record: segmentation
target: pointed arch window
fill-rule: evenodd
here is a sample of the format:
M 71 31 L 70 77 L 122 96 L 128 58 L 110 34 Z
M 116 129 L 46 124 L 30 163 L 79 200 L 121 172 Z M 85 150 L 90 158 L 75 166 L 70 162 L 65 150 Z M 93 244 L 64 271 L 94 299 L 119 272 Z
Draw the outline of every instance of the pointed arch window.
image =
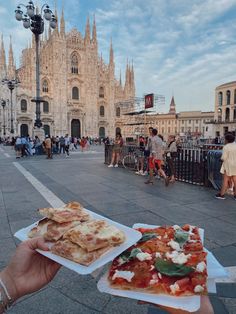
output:
M 99 98 L 104 98 L 105 94 L 104 96 L 104 87 L 102 86 L 100 86 L 99 91 Z
M 76 74 L 78 74 L 78 58 L 77 54 L 73 53 L 75 54 L 72 54 L 71 59 L 71 73 Z
M 27 101 L 24 99 L 22 99 L 21 102 L 21 112 L 27 112 Z
M 47 80 L 44 80 L 42 86 L 42 90 L 44 93 L 48 93 L 49 89 L 48 87 L 48 83 Z
M 230 101 L 231 93 L 228 89 L 227 91 L 226 94 L 226 104 L 229 105 L 230 105 Z
M 78 87 L 73 87 L 72 90 L 72 99 L 79 100 L 79 91 Z
M 105 110 L 104 106 L 100 106 L 100 116 L 103 117 L 105 116 Z

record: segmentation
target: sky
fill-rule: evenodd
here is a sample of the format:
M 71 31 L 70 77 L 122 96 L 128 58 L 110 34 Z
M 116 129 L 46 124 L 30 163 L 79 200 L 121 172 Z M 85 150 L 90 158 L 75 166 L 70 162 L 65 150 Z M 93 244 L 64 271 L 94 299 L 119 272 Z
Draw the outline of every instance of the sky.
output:
M 104 59 L 108 64 L 110 42 L 112 37 L 116 69 L 116 76 L 119 80 L 121 70 L 123 83 L 127 61 L 134 64 L 136 91 L 136 96 L 141 97 L 145 94 L 150 93 L 159 94 L 165 96 L 165 104 L 160 105 L 159 112 L 168 112 L 171 98 L 174 94 L 177 111 L 199 110 L 204 111 L 214 110 L 214 94 L 216 86 L 227 82 L 236 80 L 236 0 L 107 0 L 56 0 L 59 16 L 63 5 L 67 32 L 75 27 L 84 35 L 87 16 L 89 16 L 92 23 L 94 13 L 96 18 L 99 53 L 102 53 Z M 31 32 L 24 29 L 22 25 L 14 19 L 14 11 L 18 3 L 28 3 L 24 0 L 0 0 L 0 30 L 4 35 L 5 45 L 8 49 L 10 35 L 12 35 L 13 46 L 17 65 L 19 65 L 20 51 L 25 48 L 31 37 Z M 54 9 L 55 0 L 48 0 L 47 3 Z M 40 5 L 46 2 L 38 0 L 33 2 Z

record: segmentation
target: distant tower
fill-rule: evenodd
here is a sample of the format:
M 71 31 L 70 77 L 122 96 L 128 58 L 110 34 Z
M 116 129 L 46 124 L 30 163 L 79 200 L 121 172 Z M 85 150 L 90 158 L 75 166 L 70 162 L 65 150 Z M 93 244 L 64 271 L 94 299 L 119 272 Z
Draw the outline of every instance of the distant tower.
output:
M 1 41 L 0 57 L 0 77 L 1 77 L 5 78 L 6 74 L 6 59 L 5 52 L 4 43 L 3 36 L 2 34 Z
M 170 105 L 169 114 L 176 114 L 176 107 L 174 97 L 173 95 L 171 101 Z
M 10 45 L 9 49 L 8 66 L 7 75 L 9 79 L 14 79 L 15 77 L 15 70 L 14 59 L 12 45 L 12 40 L 10 35 Z
M 85 35 L 84 41 L 85 39 L 85 44 L 88 45 L 90 44 L 90 20 L 88 15 L 86 26 Z
M 60 23 L 60 33 L 61 37 L 65 37 L 65 26 L 64 13 L 64 9 L 62 9 L 62 13 Z

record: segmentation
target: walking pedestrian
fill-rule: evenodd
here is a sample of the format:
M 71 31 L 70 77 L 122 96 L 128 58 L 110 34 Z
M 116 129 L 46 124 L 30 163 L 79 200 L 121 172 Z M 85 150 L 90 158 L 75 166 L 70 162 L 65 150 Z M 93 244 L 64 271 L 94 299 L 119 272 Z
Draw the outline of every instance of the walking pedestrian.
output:
M 220 192 L 214 196 L 218 199 L 225 199 L 225 193 L 228 188 L 228 187 L 232 180 L 234 184 L 234 200 L 236 200 L 236 149 L 235 136 L 231 133 L 230 132 L 225 135 L 225 147 L 224 145 L 223 150 L 222 156 L 221 158 L 223 162 L 220 171 L 222 175 L 223 173 L 223 183 Z
M 16 158 L 17 159 L 21 157 L 22 144 L 21 139 L 22 138 L 18 137 L 17 136 L 15 144 Z
M 60 147 L 60 152 L 59 150 L 60 155 L 62 151 L 64 155 L 65 153 L 65 138 L 62 136 L 60 136 L 59 141 Z
M 175 181 L 175 172 L 174 161 L 177 156 L 177 146 L 175 141 L 175 137 L 174 135 L 170 135 L 168 139 L 168 141 L 166 151 L 166 160 L 168 168 L 170 180 L 171 183 L 174 183 Z
M 70 139 L 68 135 L 69 134 L 66 134 L 64 140 L 65 138 L 65 145 L 66 157 L 69 157 L 69 153 L 70 143 Z
M 51 139 L 47 134 L 44 142 L 44 145 L 47 157 L 45 158 L 49 159 L 52 159 L 52 141 Z
M 112 155 L 112 159 L 110 165 L 107 167 L 118 167 L 118 165 L 120 158 L 120 154 L 122 153 L 123 141 L 121 134 L 122 133 L 117 133 L 116 138 L 114 144 Z M 115 166 L 114 164 L 115 162 Z

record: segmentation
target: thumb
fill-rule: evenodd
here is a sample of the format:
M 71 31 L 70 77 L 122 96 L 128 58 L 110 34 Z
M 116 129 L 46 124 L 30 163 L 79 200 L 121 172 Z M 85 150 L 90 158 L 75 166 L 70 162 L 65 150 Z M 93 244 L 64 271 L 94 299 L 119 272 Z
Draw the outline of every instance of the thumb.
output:
M 29 249 L 33 250 L 40 249 L 44 251 L 48 251 L 49 250 L 48 246 L 45 241 L 42 237 L 36 237 L 38 238 L 31 239 L 24 242 L 23 241 L 23 245 L 27 246 Z

